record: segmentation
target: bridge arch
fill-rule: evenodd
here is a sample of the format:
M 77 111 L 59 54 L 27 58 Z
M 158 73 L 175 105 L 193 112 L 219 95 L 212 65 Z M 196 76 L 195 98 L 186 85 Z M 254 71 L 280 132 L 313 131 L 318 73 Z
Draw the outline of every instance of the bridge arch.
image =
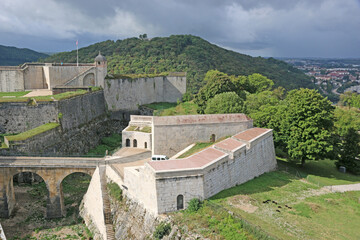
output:
M 0 169 L 0 176 L 3 176 L 0 180 L 0 217 L 8 218 L 11 214 L 14 208 L 16 202 L 13 184 L 13 176 L 19 173 L 24 172 L 32 172 L 40 176 L 44 181 L 48 190 L 46 208 L 46 218 L 60 218 L 66 215 L 62 185 L 61 184 L 64 178 L 69 175 L 75 172 L 80 172 L 85 173 L 91 176 L 95 170 L 95 168 L 77 168 L 39 167 L 4 167 Z

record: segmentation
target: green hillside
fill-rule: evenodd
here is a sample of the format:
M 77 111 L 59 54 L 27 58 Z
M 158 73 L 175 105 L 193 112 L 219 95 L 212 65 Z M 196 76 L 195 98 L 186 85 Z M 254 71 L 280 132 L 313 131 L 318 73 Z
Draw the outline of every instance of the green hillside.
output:
M 40 58 L 44 58 L 48 56 L 49 55 L 41 53 L 28 49 L 24 48 L 20 48 L 4 46 L 0 45 L 0 66 L 14 66 L 22 64 L 26 62 L 32 62 L 36 61 Z
M 313 87 L 310 79 L 300 71 L 282 61 L 271 58 L 267 59 L 259 57 L 253 57 L 228 50 L 222 48 L 210 43 L 199 37 L 188 35 L 173 35 L 173 36 L 161 38 L 157 37 L 150 40 L 146 39 L 132 38 L 114 41 L 110 40 L 94 44 L 84 48 L 79 49 L 79 61 L 84 62 L 92 62 L 99 51 L 108 58 L 108 70 L 110 74 L 141 73 L 151 73 L 171 71 L 187 71 L 188 87 L 189 92 L 195 93 L 203 85 L 202 81 L 205 74 L 208 70 L 215 69 L 229 74 L 240 75 L 249 75 L 253 73 L 260 73 L 275 81 L 275 86 L 282 86 L 288 89 L 292 89 L 302 87 Z M 76 62 L 76 51 L 55 54 L 44 60 L 51 62 Z

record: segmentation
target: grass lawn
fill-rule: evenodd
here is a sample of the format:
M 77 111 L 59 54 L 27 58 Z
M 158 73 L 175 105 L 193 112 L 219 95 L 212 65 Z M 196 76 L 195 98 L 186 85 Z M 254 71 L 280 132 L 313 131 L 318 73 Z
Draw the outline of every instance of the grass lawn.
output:
M 239 222 L 243 218 L 253 228 L 257 226 L 271 238 L 286 239 L 359 239 L 360 219 L 360 192 L 332 193 L 311 182 L 305 180 L 310 177 L 326 185 L 339 184 L 348 184 L 360 182 L 360 177 L 349 174 L 342 174 L 338 172 L 331 161 L 308 162 L 306 167 L 302 169 L 294 164 L 278 160 L 279 170 L 287 167 L 288 172 L 280 170 L 268 173 L 262 175 L 248 182 L 223 191 L 212 197 L 208 202 L 217 205 L 221 211 L 232 212 L 232 216 L 228 215 L 225 219 L 235 217 Z M 213 218 L 217 219 L 217 211 L 210 213 L 206 203 L 202 210 L 192 214 L 181 212 L 175 213 L 175 219 L 181 219 L 180 223 L 185 225 L 211 239 L 253 239 L 253 235 L 257 239 L 267 239 L 259 237 L 247 228 L 243 231 L 247 238 L 231 238 L 231 232 L 243 232 L 238 228 L 228 228 L 225 235 L 211 225 Z M 296 172 L 301 172 L 305 178 L 300 178 Z M 210 235 L 213 230 L 216 235 Z M 243 223 L 242 228 L 246 227 Z
M 305 166 L 301 167 L 297 164 L 287 161 L 286 159 L 278 158 L 278 165 L 280 169 L 289 171 L 299 177 L 304 178 L 311 182 L 320 186 L 339 185 L 347 184 L 351 184 L 360 182 L 360 176 L 353 175 L 348 173 L 349 174 L 344 174 L 338 171 L 335 165 L 335 161 L 330 160 L 310 161 L 306 162 Z
M 191 102 L 183 102 L 179 104 L 175 103 L 162 102 L 160 103 L 154 103 L 145 105 L 145 106 L 155 110 L 154 112 L 154 116 L 164 116 L 183 115 L 194 115 L 198 114 L 197 111 L 197 106 L 195 103 Z
M 29 138 L 39 134 L 57 127 L 61 125 L 58 123 L 47 123 L 40 126 L 18 134 L 16 135 L 7 136 L 7 139 L 10 141 L 20 141 L 25 140 Z
M 76 90 L 78 91 L 66 92 L 54 95 L 44 96 L 42 96 L 30 97 L 36 100 L 37 102 L 44 101 L 52 101 L 57 100 L 57 101 L 70 98 L 76 96 L 85 94 L 88 92 L 85 90 Z M 1 92 L 0 95 L 0 102 L 26 102 L 31 98 L 27 97 L 21 97 L 24 95 L 28 93 L 29 92 L 11 92 L 7 93 Z M 1 94 L 5 94 L 3 95 L 6 96 L 14 96 L 16 97 L 7 98 L 3 98 Z M 5 95 L 6 94 L 11 94 L 9 95 Z
M 0 92 L 0 98 L 5 97 L 13 96 L 16 97 L 20 97 L 25 95 L 29 93 L 31 91 L 23 91 L 19 92 Z

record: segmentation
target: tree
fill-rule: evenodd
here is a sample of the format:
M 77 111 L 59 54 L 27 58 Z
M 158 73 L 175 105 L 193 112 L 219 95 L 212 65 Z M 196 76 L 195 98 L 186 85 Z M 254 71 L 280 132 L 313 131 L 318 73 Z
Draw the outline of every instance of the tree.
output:
M 286 106 L 284 109 L 283 116 L 283 120 L 281 123 L 281 128 L 287 147 L 289 156 L 293 159 L 300 160 L 302 165 L 304 165 L 306 160 L 322 159 L 328 156 L 333 150 L 332 136 L 333 126 L 333 112 L 334 108 L 331 104 L 331 102 L 319 94 L 316 90 L 305 89 L 291 90 L 285 99 Z
M 139 37 L 141 40 L 147 40 L 147 34 L 140 34 Z
M 262 110 L 260 108 L 265 105 L 270 105 L 274 106 L 278 104 L 280 100 L 279 99 L 275 94 L 273 91 L 270 91 L 266 90 L 268 91 L 258 92 L 260 93 L 249 94 L 246 99 L 247 114 L 248 112 L 251 116 L 251 114 L 257 112 Z
M 228 75 L 217 70 L 211 70 L 206 73 L 204 80 L 206 83 L 206 85 L 200 89 L 199 93 L 196 96 L 194 101 L 198 106 L 198 112 L 203 114 L 206 108 L 207 101 L 215 96 L 215 95 L 226 92 L 231 92 L 235 91 L 235 86 Z
M 222 93 L 215 95 L 215 97 L 209 100 L 206 107 L 205 112 L 206 114 L 225 113 L 244 113 L 245 111 L 245 107 L 243 99 L 242 99 L 234 92 L 224 92 L 226 93 Z
M 351 172 L 355 174 L 360 174 L 360 136 L 356 131 L 354 128 L 349 128 L 345 134 L 341 138 L 338 149 L 337 156 L 338 161 L 336 163 L 337 167 L 344 166 Z
M 268 90 L 270 90 L 273 85 L 274 85 L 273 81 L 262 75 L 257 73 L 253 73 L 255 74 L 250 75 L 246 78 L 248 78 L 249 89 L 247 89 L 250 93 L 254 93 L 263 91 Z

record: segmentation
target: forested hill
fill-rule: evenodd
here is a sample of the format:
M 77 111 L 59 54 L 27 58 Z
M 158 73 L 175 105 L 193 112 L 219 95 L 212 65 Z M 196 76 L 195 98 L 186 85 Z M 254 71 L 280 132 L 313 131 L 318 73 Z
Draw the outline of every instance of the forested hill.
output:
M 26 62 L 33 62 L 39 60 L 37 59 L 48 57 L 48 55 L 46 54 L 41 53 L 28 49 L 24 48 L 20 48 L 4 46 L 0 45 L 0 66 L 14 66 L 25 63 Z
M 84 48 L 79 49 L 79 61 L 84 62 L 92 62 L 97 55 L 99 51 L 108 58 L 108 71 L 112 74 L 147 73 L 174 71 L 182 71 L 187 72 L 188 88 L 190 92 L 195 93 L 203 85 L 202 81 L 207 70 L 215 69 L 232 75 L 249 75 L 253 73 L 259 73 L 264 75 L 271 79 L 275 82 L 275 86 L 282 86 L 288 89 L 292 89 L 302 87 L 312 87 L 311 81 L 305 74 L 282 61 L 271 58 L 267 59 L 259 57 L 256 58 L 222 48 L 210 43 L 199 37 L 188 35 L 175 35 L 162 38 L 158 37 L 150 39 L 131 38 L 114 42 L 110 40 L 94 44 Z M 76 62 L 76 51 L 59 53 L 49 57 L 44 61 L 53 62 Z

